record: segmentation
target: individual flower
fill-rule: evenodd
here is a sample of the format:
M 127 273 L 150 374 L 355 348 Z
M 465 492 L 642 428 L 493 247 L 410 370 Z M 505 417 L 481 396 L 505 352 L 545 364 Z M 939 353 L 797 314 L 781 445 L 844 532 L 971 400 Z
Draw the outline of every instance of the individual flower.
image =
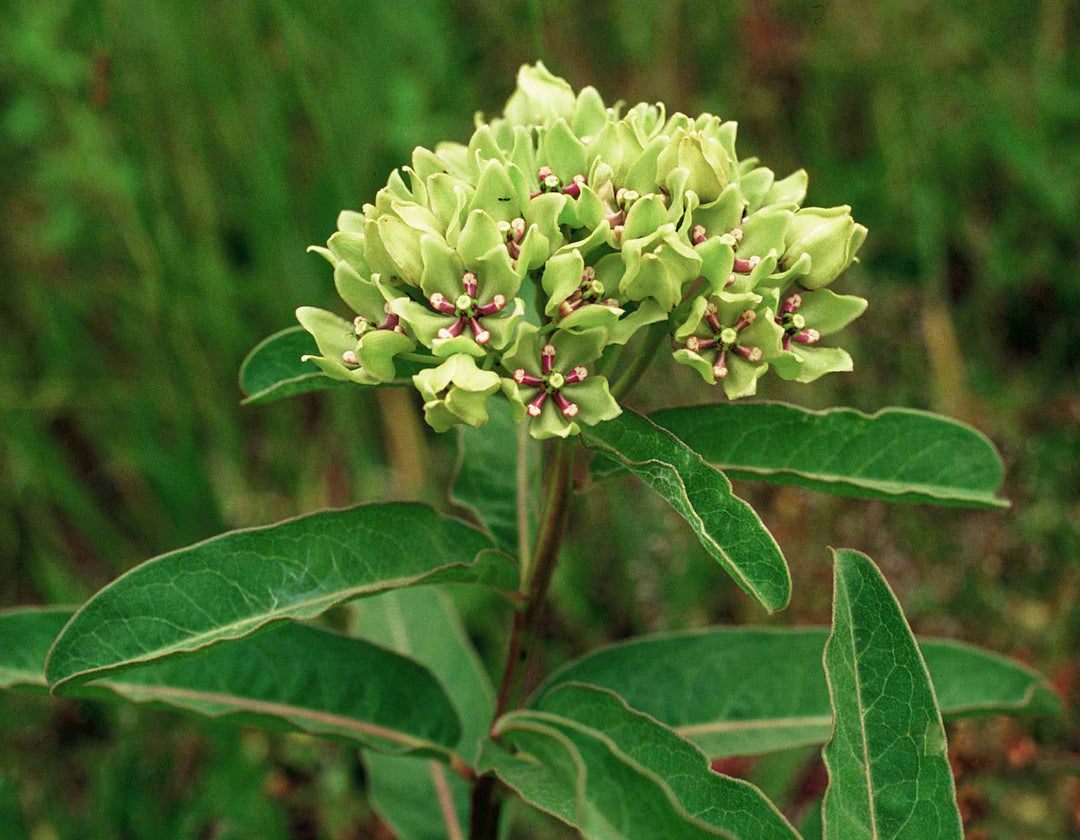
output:
M 580 423 L 591 425 L 614 418 L 622 411 L 609 392 L 607 380 L 590 369 L 589 365 L 599 358 L 605 344 L 605 337 L 602 330 L 573 333 L 559 330 L 550 336 L 543 336 L 537 327 L 524 322 L 520 327 L 516 343 L 502 360 L 502 365 L 512 376 L 503 379 L 503 389 L 510 400 L 517 418 L 529 418 L 530 432 L 534 438 L 565 437 L 580 433 Z
M 513 270 L 506 248 L 498 245 L 487 257 L 474 261 L 480 273 L 468 270 L 460 256 L 439 237 L 426 234 L 421 241 L 423 266 L 420 287 L 426 298 L 424 304 L 402 296 L 391 303 L 391 311 L 402 318 L 420 341 L 438 356 L 446 358 L 461 352 L 478 357 L 485 355 L 489 349 L 500 350 L 509 343 L 515 326 L 524 312 L 524 303 L 514 297 L 521 281 Z
M 500 388 L 500 377 L 495 372 L 478 368 L 473 357 L 466 354 L 455 354 L 437 367 L 425 369 L 412 377 L 414 384 L 424 399 L 423 407 L 426 421 L 436 432 L 443 432 L 458 424 L 481 426 L 488 422 L 487 400 Z
M 335 269 L 335 282 L 342 297 L 357 314 L 352 322 L 330 312 L 312 307 L 300 307 L 296 312 L 297 321 L 314 337 L 320 354 L 304 355 L 301 360 L 313 362 L 327 375 L 334 379 L 355 381 L 360 384 L 373 385 L 393 380 L 396 376 L 394 356 L 411 351 L 416 344 L 405 333 L 396 314 L 389 312 L 389 306 L 377 284 L 363 279 L 345 262 L 339 262 Z
M 812 290 L 822 288 L 833 282 L 852 262 L 866 237 L 867 229 L 852 218 L 849 205 L 830 208 L 803 208 L 796 212 L 786 234 L 785 249 L 780 264 L 786 269 L 805 256 L 809 257 L 810 262 L 809 271 L 798 281 L 804 288 Z
M 755 394 L 757 381 L 768 369 L 768 362 L 780 355 L 783 330 L 774 322 L 772 310 L 765 306 L 762 296 L 751 293 L 734 293 L 721 292 L 705 297 L 699 297 L 694 301 L 688 318 L 675 333 L 675 340 L 683 345 L 673 353 L 676 360 L 693 368 L 710 384 L 721 382 L 729 400 Z
M 782 378 L 806 383 L 814 381 L 826 373 L 851 371 L 853 367 L 850 355 L 842 348 L 820 346 L 823 337 L 839 331 L 861 315 L 867 307 L 867 301 L 861 297 L 838 295 L 827 289 L 815 291 L 791 292 L 784 297 L 777 311 L 775 322 L 783 330 L 782 353 L 773 362 L 774 369 Z

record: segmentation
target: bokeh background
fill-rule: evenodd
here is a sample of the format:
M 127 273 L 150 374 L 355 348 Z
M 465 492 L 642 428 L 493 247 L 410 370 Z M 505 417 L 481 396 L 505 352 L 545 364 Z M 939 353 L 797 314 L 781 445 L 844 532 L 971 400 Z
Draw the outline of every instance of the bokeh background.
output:
M 898 591 L 916 631 L 965 639 L 1029 661 L 1048 675 L 1075 713 L 1080 687 L 1080 8 L 1068 0 L 877 0 L 669 0 L 665 3 L 474 0 L 447 5 L 433 0 L 232 0 L 226 3 L 167 0 L 6 0 L 0 16 L 0 606 L 78 601 L 141 559 L 223 531 L 347 501 L 408 496 L 444 503 L 455 438 L 427 435 L 410 394 L 334 391 L 259 408 L 241 408 L 235 374 L 244 355 L 263 336 L 291 323 L 297 304 L 334 305 L 328 267 L 304 247 L 326 240 L 342 207 L 359 208 L 416 145 L 468 137 L 475 109 L 495 114 L 512 88 L 517 65 L 541 57 L 576 87 L 594 83 L 608 99 L 665 100 L 670 108 L 739 120 L 739 148 L 783 174 L 801 165 L 810 170 L 809 204 L 850 203 L 871 236 L 842 288 L 871 298 L 871 310 L 848 332 L 857 372 L 798 387 L 769 378 L 760 396 L 816 407 L 905 405 L 942 411 L 974 423 L 992 437 L 1007 460 L 1009 511 L 980 513 L 844 501 L 797 490 L 739 485 L 777 535 L 794 569 L 795 599 L 778 623 L 827 622 L 831 591 L 826 544 L 869 551 Z M 362 765 L 353 751 L 307 739 L 208 725 L 164 712 L 0 696 L 0 836 L 34 838 L 389 838 L 366 803 Z M 698 548 L 685 525 L 640 487 L 626 482 L 586 496 L 574 518 L 548 621 L 548 666 L 615 638 L 714 622 L 767 621 Z M 1080 838 L 1080 733 L 1068 722 L 989 719 L 950 728 L 951 748 L 969 839 Z M 822 790 L 825 778 L 811 750 L 726 765 L 758 782 L 794 814 Z M 675 371 L 635 394 L 639 408 L 717 399 L 701 382 Z M 461 603 L 484 656 L 497 664 L 505 620 L 476 597 Z M 554 823 L 525 814 L 517 837 L 563 837 Z

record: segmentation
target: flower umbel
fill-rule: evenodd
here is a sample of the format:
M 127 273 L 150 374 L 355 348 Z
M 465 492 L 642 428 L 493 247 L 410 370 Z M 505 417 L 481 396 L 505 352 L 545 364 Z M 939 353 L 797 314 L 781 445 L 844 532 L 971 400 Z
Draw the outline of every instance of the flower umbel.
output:
M 596 363 L 604 354 L 604 370 L 644 371 L 635 353 L 653 354 L 664 321 L 674 340 L 674 357 L 734 399 L 755 393 L 759 378 L 772 368 L 783 378 L 808 382 L 830 371 L 851 370 L 851 359 L 841 348 L 821 346 L 822 340 L 858 316 L 866 302 L 824 291 L 852 262 L 867 233 L 847 208 L 801 208 L 808 182 L 802 169 L 781 179 L 754 158 L 738 159 L 735 123 L 712 115 L 669 114 L 661 103 L 610 109 L 592 87 L 576 92 L 540 64 L 519 71 L 517 88 L 500 117 L 478 124 L 468 143 L 441 143 L 432 150 L 420 148 L 361 211 L 343 211 L 326 248 L 314 248 L 334 266 L 337 291 L 354 312 L 350 319 L 305 307 L 297 315 L 321 349 L 310 358 L 326 375 L 373 386 L 396 378 L 395 356 L 426 369 L 413 377 L 432 427 L 486 423 L 488 398 L 507 398 L 535 437 L 566 437 L 620 412 Z M 651 339 L 634 339 L 649 324 Z

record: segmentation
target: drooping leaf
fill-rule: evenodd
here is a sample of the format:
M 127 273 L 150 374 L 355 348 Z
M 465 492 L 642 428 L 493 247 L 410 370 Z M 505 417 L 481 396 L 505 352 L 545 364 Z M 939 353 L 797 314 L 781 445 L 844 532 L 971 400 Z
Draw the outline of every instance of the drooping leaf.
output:
M 744 501 L 733 494 L 729 480 L 673 435 L 640 415 L 628 410 L 615 419 L 584 430 L 583 435 L 587 443 L 614 459 L 647 484 L 685 518 L 706 549 L 744 589 L 771 612 L 786 606 L 791 594 L 790 575 L 781 550 L 754 510 Z
M 834 729 L 822 753 L 830 777 L 823 804 L 823 833 L 826 840 L 961 840 L 963 833 L 951 769 L 948 762 L 945 730 L 927 667 L 896 598 L 869 557 L 853 550 L 835 551 L 833 628 L 825 647 L 824 662 L 834 713 Z
M 734 477 L 799 486 L 844 496 L 885 499 L 889 501 L 979 507 L 1007 507 L 1008 502 L 995 496 L 1003 481 L 1003 463 L 989 439 L 973 428 L 950 418 L 911 409 L 887 408 L 870 416 L 846 407 L 817 412 L 778 403 L 724 403 L 662 410 L 649 418 L 672 432 L 707 461 Z
M 462 732 L 457 713 L 435 675 L 414 660 L 374 644 L 310 626 L 285 621 L 265 631 L 185 657 L 141 665 L 130 670 L 76 686 L 71 694 L 87 699 L 122 700 L 183 710 L 197 715 L 342 739 L 397 754 L 415 753 L 449 759 Z M 44 665 L 50 637 L 74 611 L 70 608 L 13 610 L 0 614 L 0 673 L 5 688 L 18 685 L 45 688 Z
M 245 395 L 244 404 L 260 404 L 308 392 L 341 387 L 366 388 L 354 382 L 334 379 L 324 374 L 314 363 L 302 361 L 304 355 L 318 355 L 319 351 L 314 338 L 300 325 L 279 331 L 266 338 L 252 349 L 241 365 L 239 376 L 240 389 Z M 408 384 L 412 375 L 420 371 L 424 366 L 407 360 L 395 359 L 396 379 L 391 384 Z
M 524 450 L 526 454 L 525 476 L 519 476 L 518 454 L 520 450 L 519 432 L 521 425 L 514 422 L 508 402 L 500 400 L 488 403 L 489 421 L 484 427 L 458 426 L 458 462 L 450 493 L 453 501 L 471 510 L 492 534 L 497 545 L 506 552 L 515 555 L 519 553 L 519 485 L 523 482 L 527 490 L 532 488 L 536 454 L 535 442 L 529 436 L 524 436 Z M 528 494 L 524 501 L 524 518 L 528 521 L 533 516 Z
M 320 512 L 269 526 L 236 531 L 152 559 L 136 567 L 96 594 L 79 610 L 57 640 L 48 658 L 46 674 L 54 691 L 68 684 L 171 655 L 195 651 L 216 642 L 237 639 L 280 619 L 310 619 L 347 600 L 420 583 L 478 583 L 506 590 L 516 587 L 516 570 L 508 557 L 494 549 L 487 536 L 457 520 L 445 518 L 423 504 L 387 503 Z
M 664 780 L 682 807 L 695 818 L 744 840 L 780 840 L 797 837 L 796 832 L 768 799 L 753 784 L 711 771 L 707 757 L 699 749 L 650 717 L 629 708 L 623 699 L 609 691 L 579 684 L 564 684 L 545 695 L 541 711 L 587 727 L 606 736 L 624 755 Z
M 465 761 L 474 764 L 481 741 L 490 726 L 494 708 L 494 693 L 488 675 L 471 646 L 452 601 L 446 593 L 433 586 L 385 593 L 362 603 L 357 630 L 367 638 L 404 654 L 429 667 L 446 689 L 462 721 L 463 732 L 458 750 Z M 373 807 L 401 840 L 465 840 L 469 817 L 470 789 L 463 779 L 449 772 L 442 764 L 431 760 L 368 753 L 365 757 Z
M 588 683 L 615 691 L 632 707 L 653 716 L 697 744 L 712 758 L 759 753 L 823 743 L 831 731 L 832 713 L 821 660 L 828 628 L 765 628 L 721 627 L 634 639 L 596 651 L 559 669 L 537 692 L 530 705 L 543 705 L 546 694 L 564 683 Z M 1060 714 L 1060 702 L 1043 677 L 1021 664 L 952 640 L 922 639 L 918 642 L 928 665 L 944 716 L 953 718 L 992 713 Z

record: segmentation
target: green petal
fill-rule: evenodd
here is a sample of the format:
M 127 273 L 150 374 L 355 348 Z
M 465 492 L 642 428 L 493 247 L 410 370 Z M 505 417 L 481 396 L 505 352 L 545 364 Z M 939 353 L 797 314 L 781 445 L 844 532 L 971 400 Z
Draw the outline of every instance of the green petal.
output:
M 439 329 L 448 328 L 456 321 L 454 316 L 434 312 L 424 304 L 402 297 L 389 302 L 390 311 L 399 316 L 407 325 L 420 343 L 434 350 L 437 341 L 445 341 L 438 338 Z
M 302 356 L 300 360 L 314 363 L 323 373 L 333 379 L 344 381 L 350 381 L 363 385 L 378 385 L 380 381 L 362 368 L 350 368 L 338 361 L 319 356 L 308 356 Z
M 767 361 L 778 356 L 783 352 L 782 343 L 784 332 L 783 328 L 775 322 L 774 313 L 770 308 L 757 310 L 757 318 L 755 322 L 744 329 L 740 335 L 740 343 L 745 345 L 759 347 L 763 354 L 763 359 Z
M 575 250 L 568 253 L 559 254 L 549 259 L 544 269 L 542 285 L 549 298 L 544 312 L 549 318 L 558 314 L 559 305 L 581 285 L 584 268 L 584 261 L 579 251 Z
M 312 245 L 306 249 L 306 253 L 314 253 L 318 254 L 328 261 L 332 267 L 336 267 L 339 260 L 330 249 L 325 247 Z
M 558 322 L 559 329 L 571 332 L 578 332 L 597 329 L 601 330 L 610 338 L 620 321 L 620 316 L 624 311 L 618 308 L 596 303 L 583 305 Z M 626 343 L 625 340 L 616 343 Z
M 572 120 L 572 128 L 580 138 L 594 134 L 603 128 L 607 121 L 607 110 L 599 93 L 593 86 L 587 86 L 578 93 Z
M 756 394 L 757 380 L 768 370 L 768 365 L 764 363 L 753 364 L 734 353 L 729 352 L 727 357 L 728 375 L 721 381 L 726 395 L 730 399 L 735 400 Z
M 461 260 L 442 237 L 428 234 L 421 237 L 420 245 L 423 266 L 420 285 L 425 296 L 429 298 L 433 294 L 438 293 L 452 301 L 464 291 L 462 277 L 465 272 L 464 265 Z
M 488 421 L 487 401 L 492 394 L 500 388 L 497 376 L 494 385 L 484 391 L 477 393 L 457 387 L 452 387 L 446 396 L 445 403 L 449 411 L 464 423 L 473 426 L 484 426 Z
M 660 196 L 656 195 L 648 195 L 640 199 L 633 204 L 627 214 L 623 232 L 624 239 L 631 240 L 637 239 L 650 235 L 667 223 L 667 208 Z
M 739 180 L 739 188 L 748 205 L 748 209 L 752 213 L 765 204 L 764 197 L 772 186 L 775 177 L 773 171 L 765 167 L 757 167 L 742 175 Z
M 571 421 L 563 415 L 553 399 L 549 397 L 543 405 L 540 416 L 536 418 L 532 418 L 529 427 L 531 436 L 535 439 L 562 438 L 564 439 L 580 433 L 580 428 L 576 422 Z
M 478 368 L 474 358 L 468 355 L 459 354 L 451 356 L 437 367 L 425 369 L 412 377 L 414 384 L 427 401 L 435 399 L 452 386 L 463 390 L 491 395 L 501 385 L 498 374 Z
M 731 275 L 735 254 L 734 249 L 719 237 L 715 235 L 694 248 L 702 260 L 701 275 L 705 277 L 708 283 L 708 290 L 714 292 L 722 291 Z
M 739 256 L 765 255 L 771 250 L 781 253 L 784 249 L 784 236 L 795 214 L 789 210 L 781 208 L 765 208 L 747 217 L 740 226 L 743 232 L 743 238 L 738 247 Z
M 703 295 L 694 298 L 685 319 L 676 329 L 674 333 L 674 338 L 679 341 L 683 341 L 688 338 L 696 332 L 702 323 L 708 303 L 708 298 Z
M 521 215 L 525 209 L 518 192 L 505 166 L 497 160 L 489 160 L 484 166 L 474 194 L 469 206 L 470 211 L 484 210 L 496 221 L 509 221 Z
M 392 381 L 396 376 L 394 357 L 398 354 L 414 350 L 415 344 L 407 335 L 391 330 L 385 329 L 369 332 L 360 339 L 356 352 L 361 368 L 373 378 L 381 382 Z
M 801 292 L 802 303 L 798 311 L 806 320 L 807 326 L 816 329 L 823 335 L 838 332 L 864 313 L 868 304 L 864 298 L 837 294 L 828 289 Z
M 511 373 L 518 368 L 522 368 L 532 375 L 541 376 L 540 353 L 541 339 L 538 326 L 525 322 L 520 324 L 515 342 L 503 357 L 501 361 L 502 366 Z
M 383 215 L 377 221 L 378 235 L 387 253 L 397 268 L 401 279 L 413 285 L 419 284 L 423 266 L 420 253 L 420 244 L 421 232 L 411 227 L 399 218 Z
M 686 365 L 698 372 L 707 383 L 714 385 L 716 381 L 711 364 L 698 353 L 681 347 L 672 354 L 676 362 Z
M 610 226 L 605 218 L 585 239 L 575 241 L 564 244 L 555 252 L 556 256 L 576 251 L 580 253 L 586 259 L 595 251 L 604 245 L 610 233 Z
M 554 364 L 555 369 L 563 372 L 567 372 L 577 365 L 586 365 L 600 357 L 606 344 L 606 336 L 603 330 L 596 329 L 587 331 L 572 333 L 558 330 L 550 336 L 550 342 L 556 349 Z
M 621 413 L 621 409 L 610 393 L 608 381 L 604 376 L 590 376 L 582 382 L 566 385 L 563 389 L 564 396 L 578 406 L 579 412 L 575 420 L 590 425 L 612 419 Z
M 370 281 L 363 279 L 347 262 L 341 261 L 334 270 L 334 284 L 339 295 L 352 311 L 375 323 L 380 323 L 384 319 L 386 302 L 378 287 Z
M 506 103 L 503 114 L 510 122 L 523 125 L 543 125 L 562 117 L 571 117 L 575 108 L 575 99 L 572 88 L 565 80 L 551 73 L 540 61 L 533 65 L 523 65 L 519 70 L 517 78 L 517 88 Z
M 496 316 L 490 316 L 482 319 L 482 324 L 491 334 L 491 338 L 485 348 L 493 350 L 502 350 L 512 341 L 517 326 L 525 314 L 525 304 L 521 298 L 515 298 L 503 311 Z
M 542 133 L 541 144 L 543 151 L 541 157 L 543 162 L 550 166 L 555 175 L 561 179 L 564 185 L 569 184 L 575 175 L 586 174 L 586 148 L 570 128 L 566 120 L 559 118 Z
M 512 258 L 504 245 L 499 245 L 492 249 L 477 262 L 475 271 L 478 277 L 478 299 L 481 304 L 489 303 L 498 293 L 510 300 L 516 295 L 523 279 L 515 270 Z
M 774 182 L 771 188 L 766 195 L 763 203 L 767 205 L 776 204 L 793 207 L 799 205 L 805 199 L 808 182 L 808 176 L 806 170 L 800 169 L 783 179 Z
M 703 203 L 696 208 L 693 213 L 693 223 L 704 225 L 710 236 L 728 232 L 739 224 L 742 217 L 743 205 L 741 195 L 737 184 L 729 184 L 721 193 L 717 199 L 710 203 Z
M 395 201 L 390 204 L 393 212 L 407 224 L 411 227 L 423 233 L 442 235 L 442 229 L 436 216 L 427 208 L 411 202 Z
M 785 352 L 771 363 L 782 378 L 809 384 L 827 373 L 838 372 L 848 372 L 853 370 L 853 363 L 849 354 L 841 348 L 803 345 L 792 342 L 790 351 Z
M 484 210 L 478 209 L 470 212 L 465 225 L 457 242 L 456 248 L 466 267 L 470 270 L 475 271 L 482 257 L 489 253 L 494 247 L 504 245 L 505 240 L 498 227 L 495 219 Z
M 365 248 L 365 237 L 361 234 L 353 232 L 338 231 L 331 236 L 328 241 L 328 247 L 331 253 L 336 257 L 336 261 L 343 261 L 349 264 L 351 268 L 362 277 L 370 277 L 372 270 L 364 256 Z
M 347 210 L 341 210 L 337 218 L 337 227 L 339 231 L 362 234 L 364 231 L 365 218 L 363 214 L 355 211 Z
M 314 338 L 322 356 L 340 363 L 343 352 L 355 350 L 357 343 L 353 326 L 351 323 L 333 313 L 315 307 L 303 306 L 296 309 L 296 319 Z
M 628 189 L 634 190 L 644 195 L 657 192 L 658 180 L 657 171 L 659 155 L 666 146 L 668 141 L 665 136 L 659 136 L 651 139 L 637 158 L 629 168 L 623 182 L 623 186 Z

